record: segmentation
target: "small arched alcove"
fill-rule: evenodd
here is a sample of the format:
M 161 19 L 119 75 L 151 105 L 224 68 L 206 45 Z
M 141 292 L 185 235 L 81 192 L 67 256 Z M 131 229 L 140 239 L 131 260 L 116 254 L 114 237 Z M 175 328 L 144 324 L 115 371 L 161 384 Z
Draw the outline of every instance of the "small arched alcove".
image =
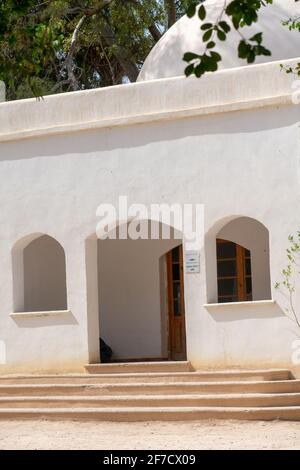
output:
M 50 236 L 38 233 L 29 235 L 23 238 L 16 243 L 12 251 L 13 273 L 13 290 L 14 312 L 27 312 L 54 311 L 67 310 L 66 270 L 65 253 L 63 248 L 58 241 Z
M 270 260 L 269 243 L 269 231 L 263 224 L 256 220 L 248 217 L 235 217 L 216 224 L 208 233 L 206 237 L 207 294 L 209 303 L 219 303 L 253 301 L 271 300 Z

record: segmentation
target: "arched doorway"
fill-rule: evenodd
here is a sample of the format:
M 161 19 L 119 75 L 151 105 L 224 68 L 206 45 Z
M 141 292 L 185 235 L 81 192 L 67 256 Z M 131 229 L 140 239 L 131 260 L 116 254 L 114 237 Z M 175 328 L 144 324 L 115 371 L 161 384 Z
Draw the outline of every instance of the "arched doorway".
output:
M 101 338 L 110 346 L 113 352 L 112 361 L 117 362 L 177 360 L 186 360 L 185 317 L 182 236 L 171 229 L 170 238 L 146 239 L 117 238 L 97 240 L 98 303 L 99 307 L 99 329 Z M 159 224 L 161 236 L 163 224 Z

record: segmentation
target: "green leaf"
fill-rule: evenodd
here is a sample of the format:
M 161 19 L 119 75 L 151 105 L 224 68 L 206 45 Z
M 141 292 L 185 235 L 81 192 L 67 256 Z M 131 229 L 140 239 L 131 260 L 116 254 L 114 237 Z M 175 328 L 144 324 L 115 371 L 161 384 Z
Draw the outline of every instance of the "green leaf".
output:
M 210 71 L 213 72 L 217 71 L 218 69 L 218 63 L 213 60 L 210 63 Z
M 196 11 L 197 4 L 196 3 L 192 3 L 194 4 L 191 4 L 188 8 L 186 13 L 189 18 L 191 18 L 195 15 Z
M 203 74 L 204 76 L 205 71 L 206 71 L 203 65 L 203 63 L 200 63 L 199 65 L 195 67 L 195 71 L 194 71 L 197 78 L 200 78 Z
M 255 62 L 255 58 L 256 58 L 254 50 L 251 49 L 248 54 L 247 58 L 247 62 L 250 64 Z
M 203 21 L 206 17 L 206 10 L 204 6 L 205 5 L 201 5 L 198 12 L 198 15 L 200 19 L 201 20 Z
M 203 42 L 206 42 L 210 40 L 212 36 L 213 32 L 213 30 L 211 29 L 207 31 L 206 32 L 203 36 Z
M 255 42 L 260 45 L 262 42 L 263 38 L 263 34 L 262 33 L 259 33 L 255 34 L 252 38 L 251 36 L 250 41 Z
M 192 64 L 188 65 L 185 69 L 185 73 L 186 77 L 188 77 L 193 74 L 194 74 L 194 64 Z
M 213 49 L 216 45 L 217 44 L 213 41 L 211 41 L 207 44 L 207 48 L 209 49 Z
M 191 61 L 199 58 L 199 55 L 196 54 L 191 52 L 188 52 L 184 54 L 183 59 L 185 62 L 189 62 Z
M 211 51 L 210 54 L 214 61 L 218 62 L 222 60 L 222 58 L 220 54 L 214 51 Z
M 219 39 L 219 40 L 224 41 L 226 40 L 226 35 L 222 30 L 218 30 L 217 35 Z
M 259 54 L 262 55 L 266 56 L 270 56 L 272 55 L 271 51 L 262 46 L 259 46 Z
M 233 17 L 232 20 L 233 25 L 236 30 L 238 30 L 240 25 L 240 18 L 238 17 Z
M 250 49 L 251 49 L 249 45 L 243 40 L 239 43 L 238 50 L 238 54 L 239 58 L 246 59 L 248 55 Z
M 205 31 L 206 30 L 211 29 L 213 28 L 213 24 L 211 23 L 206 23 L 201 25 L 201 30 Z
M 220 28 L 222 28 L 225 33 L 229 33 L 231 29 L 231 28 L 227 22 L 225 21 L 220 21 L 219 24 L 218 24 Z

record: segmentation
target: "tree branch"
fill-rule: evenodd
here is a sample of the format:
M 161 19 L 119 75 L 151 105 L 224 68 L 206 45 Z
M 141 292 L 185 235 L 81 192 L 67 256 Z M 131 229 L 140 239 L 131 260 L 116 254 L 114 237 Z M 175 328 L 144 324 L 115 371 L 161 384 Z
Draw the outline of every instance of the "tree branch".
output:
M 53 94 L 57 92 L 61 87 L 65 85 L 69 85 L 70 83 L 70 79 L 65 79 L 67 80 L 63 80 L 57 83 L 53 86 L 51 90 L 51 94 Z
M 92 16 L 101 12 L 104 8 L 116 0 L 103 0 L 101 5 L 100 6 L 96 8 L 82 7 L 77 7 L 71 8 L 67 10 L 68 14 L 77 14 L 81 13 L 85 15 L 86 16 Z
M 149 31 L 155 41 L 157 42 L 161 39 L 162 35 L 155 23 L 152 23 L 148 28 Z M 129 4 L 130 2 L 135 7 L 138 12 L 140 10 L 138 9 L 144 8 L 144 6 L 140 4 L 137 0 L 129 0 Z
M 111 74 L 113 86 L 117 84 L 113 67 L 103 45 L 101 37 L 100 38 L 100 45 L 105 59 L 107 63 Z
M 79 86 L 78 87 L 78 82 L 75 76 L 74 71 L 74 63 L 73 59 L 76 48 L 77 42 L 78 37 L 80 29 L 86 19 L 86 16 L 83 16 L 79 21 L 76 26 L 75 28 L 72 36 L 70 48 L 67 56 L 63 66 L 66 67 L 68 76 L 71 86 L 74 91 L 78 90 Z
M 157 26 L 153 23 L 154 24 L 150 25 L 148 29 L 152 36 L 155 41 L 157 42 L 161 39 L 162 35 Z
M 136 64 L 132 59 L 129 52 L 123 47 L 117 44 L 117 42 L 114 33 L 104 17 L 105 23 L 102 29 L 102 34 L 104 39 L 108 46 L 116 46 L 116 51 L 114 51 L 114 55 L 120 64 L 131 82 L 135 82 L 139 74 L 139 70 Z
M 165 9 L 166 9 L 168 17 L 168 29 L 175 23 L 177 19 L 176 12 L 176 7 L 175 0 L 164 0 Z
M 94 9 L 86 8 L 86 9 L 78 7 L 73 9 L 68 12 L 71 13 L 84 13 L 77 24 L 75 28 L 72 36 L 70 48 L 67 56 L 63 65 L 63 68 L 66 68 L 68 76 L 68 80 L 66 82 L 64 79 L 63 84 L 70 82 L 69 83 L 74 92 L 79 89 L 78 81 L 76 78 L 74 71 L 74 56 L 76 49 L 77 42 L 80 30 L 82 26 L 87 18 L 100 13 L 103 9 L 115 0 L 103 0 L 101 4 L 98 8 L 92 8 Z

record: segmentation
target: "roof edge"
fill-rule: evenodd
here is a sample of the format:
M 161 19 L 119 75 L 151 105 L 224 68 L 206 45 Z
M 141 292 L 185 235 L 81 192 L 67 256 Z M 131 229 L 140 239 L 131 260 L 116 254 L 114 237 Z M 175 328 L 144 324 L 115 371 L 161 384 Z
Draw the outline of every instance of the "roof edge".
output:
M 300 58 L 287 61 L 275 62 L 240 68 L 225 70 L 204 76 L 202 79 L 179 77 L 91 90 L 48 96 L 39 101 L 34 99 L 0 103 L 0 143 L 24 139 L 105 128 L 127 126 L 152 122 L 174 120 L 214 114 L 266 107 L 292 104 L 293 84 L 296 80 L 295 76 L 287 74 L 280 70 L 280 64 L 293 65 L 300 62 Z

